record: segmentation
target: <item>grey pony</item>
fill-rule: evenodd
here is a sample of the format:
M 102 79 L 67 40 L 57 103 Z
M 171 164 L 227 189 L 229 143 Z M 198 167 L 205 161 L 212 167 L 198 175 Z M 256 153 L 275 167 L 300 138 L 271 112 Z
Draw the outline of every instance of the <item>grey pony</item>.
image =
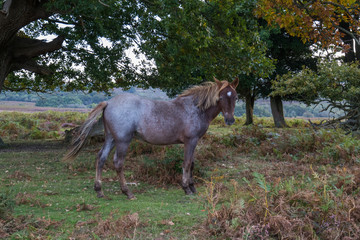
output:
M 116 148 L 114 156 L 114 165 L 118 175 L 122 192 L 130 199 L 136 198 L 126 185 L 126 181 L 124 175 L 124 163 L 127 150 L 132 139 L 135 135 L 146 142 L 157 145 L 180 144 L 184 144 L 184 161 L 182 166 L 183 172 L 182 181 L 181 185 L 186 194 L 192 194 L 196 193 L 192 172 L 194 167 L 194 151 L 199 139 L 205 134 L 212 120 L 222 111 L 226 125 L 231 125 L 235 122 L 234 115 L 235 103 L 237 99 L 237 94 L 235 90 L 239 81 L 237 78 L 231 83 L 215 79 L 215 82 L 208 82 L 194 87 L 187 90 L 173 100 L 169 101 L 159 101 L 147 99 L 131 94 L 125 93 L 117 96 L 106 102 L 102 102 L 93 109 L 88 118 L 80 128 L 69 152 L 65 155 L 64 159 L 72 159 L 76 157 L 83 146 L 98 118 L 102 115 L 105 135 L 105 141 L 96 158 L 96 176 L 94 188 L 98 197 L 104 197 L 101 185 L 101 179 L 102 169 L 109 154 L 114 147 Z

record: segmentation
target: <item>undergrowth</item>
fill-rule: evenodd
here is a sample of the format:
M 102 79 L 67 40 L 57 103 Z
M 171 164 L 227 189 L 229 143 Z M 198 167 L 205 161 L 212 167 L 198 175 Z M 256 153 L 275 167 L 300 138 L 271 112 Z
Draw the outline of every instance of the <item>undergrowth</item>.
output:
M 267 181 L 265 176 L 257 172 L 253 173 L 252 179 L 244 179 L 240 182 L 233 179 L 228 182 L 223 182 L 216 178 L 206 182 L 206 190 L 201 196 L 208 212 L 208 217 L 201 225 L 195 235 L 205 239 L 211 237 L 218 239 L 329 239 L 360 239 L 360 199 L 358 199 L 360 179 L 359 168 L 353 171 L 345 168 L 338 168 L 336 174 L 321 173 L 311 169 L 311 175 L 298 178 L 291 177 L 274 182 Z
M 300 129 L 289 129 L 279 130 L 262 128 L 256 125 L 248 127 L 244 127 L 235 130 L 229 137 L 229 145 L 237 146 L 238 152 L 249 153 L 256 156 L 260 156 L 271 161 L 292 161 L 308 163 L 313 163 L 330 164 L 334 165 L 348 163 L 359 163 L 360 157 L 360 140 L 344 134 L 343 130 L 332 130 L 322 129 L 316 131 L 308 128 Z
M 296 119 L 287 121 L 292 128 L 274 129 L 272 121 L 266 118 L 256 118 L 254 126 L 243 126 L 244 118 L 237 118 L 235 126 L 224 128 L 223 117 L 217 117 L 204 137 L 200 140 L 196 150 L 194 175 L 199 194 L 192 198 L 175 196 L 174 192 L 183 192 L 178 185 L 181 179 L 183 158 L 183 145 L 155 146 L 134 139 L 129 148 L 125 164 L 127 181 L 138 184 L 134 191 L 140 200 L 126 202 L 116 179 L 110 155 L 103 174 L 104 191 L 115 200 L 93 199 L 94 157 L 101 147 L 99 143 L 92 143 L 87 146 L 70 168 L 65 163 L 58 161 L 65 150 L 61 149 L 41 153 L 30 148 L 29 154 L 19 154 L 21 160 L 13 161 L 14 156 L 7 153 L 7 159 L 0 163 L 11 171 L 3 171 L 0 176 L 6 190 L 17 186 L 18 192 L 4 191 L 0 192 L 0 237 L 13 239 L 19 236 L 25 239 L 63 238 L 82 239 L 140 239 L 150 233 L 153 238 L 175 239 L 179 236 L 202 239 L 360 239 L 360 161 L 360 141 L 344 134 L 341 130 L 311 130 L 305 121 Z M 46 112 L 34 114 L 0 113 L 0 135 L 7 140 L 61 138 L 66 125 L 80 125 L 87 114 Z M 13 216 L 13 209 L 35 210 L 36 216 Z M 180 203 L 189 206 L 197 205 L 191 211 L 183 210 L 173 218 L 175 206 Z M 180 236 L 174 229 L 185 225 L 192 217 L 191 230 Z M 73 214 L 73 222 L 69 223 L 66 218 L 59 220 L 62 213 Z M 147 197 L 150 203 L 143 208 L 136 202 Z M 39 188 L 47 188 L 52 194 L 38 192 Z M 116 208 L 127 211 L 118 212 L 109 206 L 120 203 Z M 74 200 L 86 196 L 86 202 Z M 167 212 L 171 213 L 162 218 L 158 216 Z M 158 196 L 157 202 L 153 203 L 153 198 Z
M 28 139 L 56 139 L 63 138 L 65 130 L 71 127 L 82 124 L 88 114 L 76 112 L 60 112 L 48 111 L 46 112 L 31 113 L 11 112 L 0 112 L 0 137 L 11 140 Z

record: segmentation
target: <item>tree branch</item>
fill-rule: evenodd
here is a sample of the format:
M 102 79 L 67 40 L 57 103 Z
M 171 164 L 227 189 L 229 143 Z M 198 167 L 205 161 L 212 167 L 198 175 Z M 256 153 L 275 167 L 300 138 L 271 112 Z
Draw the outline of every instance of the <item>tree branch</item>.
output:
M 49 19 L 46 19 L 48 22 L 57 23 L 68 25 L 74 25 L 77 23 L 71 23 L 59 20 L 51 19 L 47 18 Z
M 360 41 L 358 40 L 354 34 L 344 28 L 340 26 L 335 24 L 336 23 L 332 23 L 333 25 L 334 26 L 338 28 L 338 29 L 351 36 L 354 41 L 355 39 L 356 44 L 360 45 Z
M 14 58 L 31 58 L 50 52 L 60 49 L 65 38 L 61 36 L 56 37 L 53 41 L 49 42 L 48 43 L 40 40 L 30 39 L 18 37 L 14 40 L 14 52 L 13 54 Z
M 110 6 L 104 3 L 100 0 L 97 1 L 104 6 L 109 7 L 110 7 Z
M 41 66 L 37 64 L 35 60 L 30 59 L 30 60 L 23 62 L 17 62 L 12 64 L 12 70 L 14 71 L 18 70 L 23 69 L 39 74 L 48 76 L 54 73 L 51 70 L 45 66 Z

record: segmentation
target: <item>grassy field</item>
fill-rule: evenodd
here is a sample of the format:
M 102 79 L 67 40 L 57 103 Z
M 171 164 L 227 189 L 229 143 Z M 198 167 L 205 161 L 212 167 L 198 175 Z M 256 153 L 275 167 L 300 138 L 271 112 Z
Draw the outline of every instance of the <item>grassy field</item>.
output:
M 130 202 L 121 192 L 110 157 L 105 167 L 103 178 L 103 189 L 107 198 L 97 199 L 93 187 L 95 170 L 94 161 L 96 152 L 101 148 L 101 142 L 92 140 L 73 163 L 60 161 L 68 146 L 62 140 L 68 123 L 80 124 L 87 115 L 80 113 L 63 113 L 49 112 L 28 114 L 0 112 L 0 135 L 7 145 L 0 149 L 0 238 L 11 239 L 235 239 L 360 239 L 360 200 L 359 196 L 360 176 L 360 141 L 344 134 L 341 130 L 312 130 L 304 120 L 293 119 L 289 121 L 290 129 L 275 129 L 270 119 L 256 119 L 255 126 L 243 126 L 244 119 L 238 118 L 235 126 L 225 127 L 221 118 L 217 118 L 197 147 L 195 172 L 198 195 L 186 196 L 178 184 L 181 178 L 182 146 L 151 146 L 136 140 L 131 144 L 125 165 L 127 180 L 137 199 Z

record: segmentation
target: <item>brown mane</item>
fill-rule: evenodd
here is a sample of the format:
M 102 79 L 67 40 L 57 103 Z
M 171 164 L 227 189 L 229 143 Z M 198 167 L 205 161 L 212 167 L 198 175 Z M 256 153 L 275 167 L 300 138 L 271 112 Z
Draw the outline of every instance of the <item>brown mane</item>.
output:
M 186 90 L 181 94 L 178 97 L 193 96 L 197 102 L 197 105 L 200 109 L 205 110 L 211 107 L 216 105 L 216 104 L 219 99 L 219 94 L 221 90 L 230 85 L 229 82 L 225 81 L 221 81 L 222 84 L 220 88 L 216 82 L 205 82 L 200 85 L 195 86 L 190 88 Z

